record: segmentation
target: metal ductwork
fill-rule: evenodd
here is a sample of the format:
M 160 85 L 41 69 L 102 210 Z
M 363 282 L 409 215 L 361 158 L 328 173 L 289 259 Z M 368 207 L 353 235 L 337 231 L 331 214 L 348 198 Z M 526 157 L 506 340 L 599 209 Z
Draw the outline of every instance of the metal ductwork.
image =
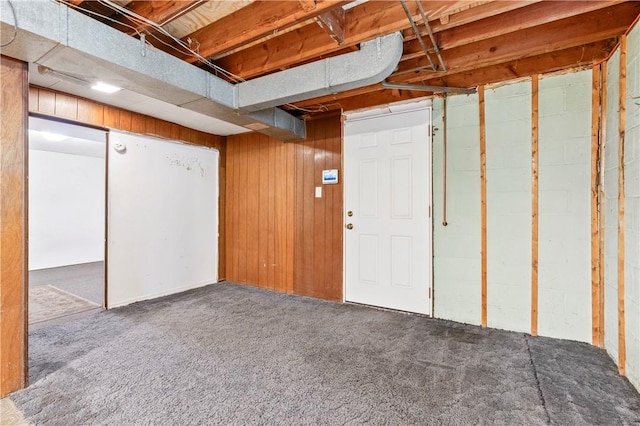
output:
M 359 51 L 349 53 L 300 66 L 237 84 L 239 101 L 238 108 L 242 111 L 254 111 L 334 93 L 337 93 L 381 82 L 395 70 L 403 51 L 403 36 L 398 32 L 363 43 Z
M 14 22 L 11 5 L 15 11 L 17 35 L 14 41 L 1 48 L 0 54 L 44 66 L 56 71 L 85 80 L 103 80 L 135 92 L 284 140 L 305 138 L 305 126 L 303 121 L 276 106 L 372 84 L 384 80 L 396 67 L 402 53 L 402 35 L 396 33 L 365 43 L 359 51 L 305 65 L 234 85 L 210 73 L 160 50 L 146 46 L 143 42 L 71 9 L 63 4 L 49 0 L 0 2 L 0 33 L 13 34 Z

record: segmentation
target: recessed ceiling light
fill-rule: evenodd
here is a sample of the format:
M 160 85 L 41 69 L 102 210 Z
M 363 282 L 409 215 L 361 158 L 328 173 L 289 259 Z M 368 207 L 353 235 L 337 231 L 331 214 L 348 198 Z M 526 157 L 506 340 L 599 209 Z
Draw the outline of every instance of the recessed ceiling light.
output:
M 102 82 L 98 82 L 92 86 L 91 85 L 91 89 L 102 92 L 111 94 L 119 91 L 123 89 L 122 88 L 104 83 Z

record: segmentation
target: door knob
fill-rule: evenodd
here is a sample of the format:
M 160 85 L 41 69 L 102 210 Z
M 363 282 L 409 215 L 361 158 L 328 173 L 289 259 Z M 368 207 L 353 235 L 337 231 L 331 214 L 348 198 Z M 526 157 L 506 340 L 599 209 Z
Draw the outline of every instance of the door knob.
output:
M 350 230 L 353 229 L 353 225 L 352 223 L 348 223 L 346 226 L 346 228 Z

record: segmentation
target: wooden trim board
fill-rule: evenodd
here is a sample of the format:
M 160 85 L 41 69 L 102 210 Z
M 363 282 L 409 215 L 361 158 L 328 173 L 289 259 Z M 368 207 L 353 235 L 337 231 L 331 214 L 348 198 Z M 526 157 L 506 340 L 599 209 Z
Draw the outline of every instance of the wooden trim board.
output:
M 539 132 L 538 128 L 539 114 L 539 79 L 538 75 L 532 75 L 532 138 L 531 143 L 532 161 L 531 165 L 532 169 L 532 179 L 531 183 L 532 201 L 532 229 L 531 278 L 531 335 L 535 337 L 538 333 L 538 232 L 538 176 L 539 154 L 538 148 L 539 142 Z
M 479 105 L 480 151 L 480 176 L 481 222 L 481 323 L 482 327 L 487 327 L 487 207 L 486 203 L 487 199 L 486 190 L 486 131 L 485 108 L 485 86 L 478 87 Z

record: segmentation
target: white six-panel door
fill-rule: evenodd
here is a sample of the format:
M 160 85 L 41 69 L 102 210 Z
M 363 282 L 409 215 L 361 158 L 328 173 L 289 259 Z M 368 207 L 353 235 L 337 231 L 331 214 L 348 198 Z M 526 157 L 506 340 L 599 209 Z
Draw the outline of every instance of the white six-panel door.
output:
M 344 147 L 345 156 L 344 173 L 345 197 L 345 301 L 365 304 L 431 315 L 431 219 L 430 215 L 431 193 L 431 141 L 430 134 L 431 110 L 426 103 L 402 106 L 400 111 L 375 114 L 371 116 L 346 115 Z

